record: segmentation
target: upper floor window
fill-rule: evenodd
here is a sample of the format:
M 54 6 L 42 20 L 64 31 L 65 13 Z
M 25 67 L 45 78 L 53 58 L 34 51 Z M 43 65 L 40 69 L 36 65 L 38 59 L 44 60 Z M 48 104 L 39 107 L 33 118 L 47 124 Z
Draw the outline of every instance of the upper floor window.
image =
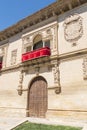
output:
M 3 57 L 2 55 L 0 58 L 0 69 L 2 69 Z
M 50 49 L 50 40 L 44 41 L 42 39 L 41 35 L 37 35 L 34 40 L 33 43 L 34 43 L 33 47 L 33 51 L 34 50 L 44 47 L 49 47 Z
M 43 47 L 43 44 L 42 40 L 34 44 L 33 49 L 34 50 L 38 49 Z
M 50 40 L 46 40 L 48 41 L 45 41 L 45 47 L 49 47 L 50 49 Z
M 34 38 L 33 43 L 33 50 L 35 50 L 43 47 L 42 35 L 41 37 L 41 35 L 38 35 Z
M 50 49 L 50 40 L 48 39 L 44 41 L 43 40 L 41 35 L 37 35 L 34 39 L 33 41 L 33 45 L 28 45 L 28 43 L 25 47 L 25 51 L 28 52 L 39 49 L 45 47 L 49 47 Z
M 17 53 L 17 49 L 16 49 L 12 51 L 11 54 L 11 62 L 12 66 L 14 64 L 16 64 Z

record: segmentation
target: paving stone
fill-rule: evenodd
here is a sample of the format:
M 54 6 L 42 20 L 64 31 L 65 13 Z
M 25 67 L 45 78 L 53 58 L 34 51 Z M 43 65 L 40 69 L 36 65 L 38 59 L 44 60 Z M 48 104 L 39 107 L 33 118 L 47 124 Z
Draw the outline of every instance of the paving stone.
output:
M 61 118 L 54 119 L 50 119 L 36 118 L 32 118 L 28 117 L 24 118 L 10 118 L 0 117 L 0 130 L 10 130 L 20 124 L 28 120 L 30 122 L 38 123 L 56 125 L 61 125 L 70 126 L 81 127 L 84 129 L 82 130 L 87 130 L 87 124 L 86 126 L 87 122 L 87 121 L 83 121 L 79 120 L 80 121 L 74 120 L 69 119 L 69 120 Z
M 87 125 L 85 125 L 82 130 L 87 130 Z

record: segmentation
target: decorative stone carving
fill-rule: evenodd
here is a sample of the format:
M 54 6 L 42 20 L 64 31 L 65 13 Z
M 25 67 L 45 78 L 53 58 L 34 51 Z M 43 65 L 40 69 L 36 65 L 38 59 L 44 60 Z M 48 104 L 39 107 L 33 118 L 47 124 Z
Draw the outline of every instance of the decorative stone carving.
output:
M 42 32 L 42 37 L 43 39 L 48 36 L 47 35 L 47 34 L 46 30 Z
M 32 45 L 33 41 L 33 40 L 32 36 L 28 35 L 29 36 L 26 36 L 22 39 L 23 43 L 23 44 L 27 44 Z
M 47 34 L 52 34 L 50 27 L 48 30 L 47 28 L 47 32 L 46 30 Z
M 58 94 L 61 92 L 61 87 L 57 87 L 57 89 L 55 89 L 55 93 Z
M 29 43 L 30 37 L 28 35 L 26 38 L 26 42 Z
M 23 76 L 23 71 L 21 71 L 19 77 L 19 83 L 18 87 L 17 91 L 18 89 L 18 94 L 21 95 L 22 95 L 22 90 L 23 86 L 22 86 L 24 75 Z
M 79 14 L 76 14 L 72 15 L 65 20 L 64 25 L 64 35 L 65 39 L 69 42 L 72 42 L 75 46 L 76 41 L 80 38 L 81 38 L 81 37 L 83 33 L 82 19 L 80 15 L 79 17 Z
M 54 84 L 58 86 L 55 90 L 55 93 L 58 94 L 61 92 L 60 79 L 60 74 L 59 67 L 56 63 L 53 69 L 54 77 Z
M 83 60 L 83 79 L 86 80 L 87 80 L 87 57 L 84 57 Z
M 52 31 L 51 26 L 50 28 L 46 28 L 43 32 L 42 30 L 42 36 L 43 40 L 51 39 L 52 37 Z
M 37 36 L 42 36 L 42 32 L 39 31 L 37 32 L 32 33 L 31 37 L 32 35 L 32 43 Z
M 54 69 L 53 67 L 54 79 L 54 83 L 58 83 L 59 85 L 59 79 L 60 81 L 59 76 L 59 67 L 56 63 Z
M 58 83 L 58 66 L 56 64 L 54 70 L 53 68 L 54 74 L 54 83 Z
M 43 28 L 39 30 L 34 32 L 22 37 L 22 41 L 23 45 L 22 51 L 25 53 L 26 51 L 26 47 L 31 47 L 31 50 L 33 50 L 34 41 L 36 37 L 40 35 L 41 37 L 42 42 L 43 40 L 43 47 L 45 44 L 44 43 L 49 40 L 50 40 L 50 46 L 52 50 L 53 52 L 54 50 L 54 54 L 56 49 L 57 49 L 57 24 L 55 24 L 48 27 L 44 28 Z
M 53 46 L 54 50 L 57 49 L 57 26 L 54 26 L 52 29 L 53 41 Z
M 21 70 L 19 77 L 20 77 L 19 82 L 20 86 L 22 84 L 23 80 L 23 72 Z

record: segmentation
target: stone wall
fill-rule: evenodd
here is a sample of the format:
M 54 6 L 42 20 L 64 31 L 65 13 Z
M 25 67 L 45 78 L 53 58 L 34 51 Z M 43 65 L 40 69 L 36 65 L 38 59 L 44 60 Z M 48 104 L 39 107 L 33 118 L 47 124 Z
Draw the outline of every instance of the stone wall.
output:
M 67 117 L 79 119 L 86 119 L 87 117 L 87 86 L 87 82 L 83 77 L 83 58 L 80 58 L 78 59 L 69 60 L 65 61 L 61 61 L 59 69 L 60 69 L 60 81 L 61 89 L 61 93 L 57 95 L 53 89 L 49 90 L 48 97 L 48 114 L 47 112 L 48 117 L 58 117 L 62 116 L 63 117 Z
M 56 96 L 53 90 L 49 90 L 48 99 L 48 109 L 47 116 L 50 117 L 62 117 L 74 119 L 87 119 L 87 83 L 86 78 L 84 81 L 84 72 L 86 75 L 86 68 L 84 69 L 83 65 L 84 57 L 86 57 L 87 53 L 86 48 L 87 50 L 87 24 L 86 26 L 87 17 L 86 12 L 87 14 L 87 6 L 86 4 L 77 8 L 67 12 L 62 15 L 59 16 L 58 19 L 59 26 L 58 31 L 58 42 L 59 60 L 59 65 L 60 77 L 61 93 L 57 95 Z M 86 59 L 85 62 L 85 67 L 87 66 L 86 63 Z
M 84 5 L 76 8 L 77 9 L 72 9 L 72 10 L 67 12 L 62 15 L 59 16 L 58 19 L 59 26 L 58 31 L 58 43 L 59 55 L 65 54 L 68 53 L 74 53 L 76 51 L 82 50 L 87 48 L 87 37 L 86 39 L 87 35 L 87 28 L 86 24 L 87 18 L 87 4 Z
M 19 96 L 17 90 L 19 82 L 19 72 L 9 72 L 11 73 L 4 74 L 0 76 L 0 85 L 1 83 L 0 88 L 0 116 L 4 116 L 9 117 L 9 116 L 11 117 L 15 116 L 13 117 L 20 116 L 25 117 L 26 115 L 26 111 L 25 113 L 26 109 L 26 105 L 27 106 L 26 102 L 27 98 L 27 94 L 24 93 L 22 96 Z

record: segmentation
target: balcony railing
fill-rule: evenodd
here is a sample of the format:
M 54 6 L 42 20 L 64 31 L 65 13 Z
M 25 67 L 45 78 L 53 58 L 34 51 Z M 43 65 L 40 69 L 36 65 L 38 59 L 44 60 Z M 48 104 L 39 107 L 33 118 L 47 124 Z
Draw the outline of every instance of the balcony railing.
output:
M 34 59 L 42 57 L 50 56 L 51 52 L 50 53 L 50 48 L 46 47 L 42 48 L 29 52 L 22 54 L 22 62 Z

